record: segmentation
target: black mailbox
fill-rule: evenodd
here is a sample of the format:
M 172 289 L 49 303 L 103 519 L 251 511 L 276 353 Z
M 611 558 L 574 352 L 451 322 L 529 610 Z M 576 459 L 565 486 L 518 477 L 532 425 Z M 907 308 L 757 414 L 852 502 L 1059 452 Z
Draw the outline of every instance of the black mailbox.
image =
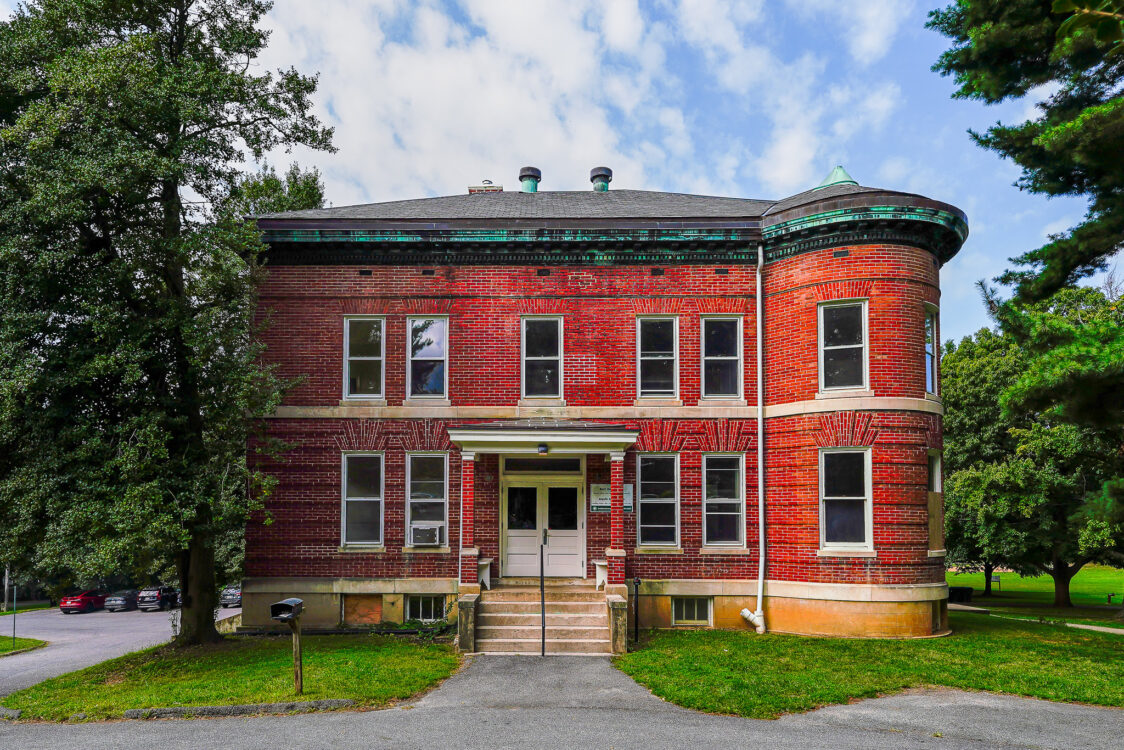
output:
M 270 605 L 271 618 L 276 621 L 283 622 L 288 622 L 299 618 L 303 610 L 303 601 L 298 598 L 290 598 Z

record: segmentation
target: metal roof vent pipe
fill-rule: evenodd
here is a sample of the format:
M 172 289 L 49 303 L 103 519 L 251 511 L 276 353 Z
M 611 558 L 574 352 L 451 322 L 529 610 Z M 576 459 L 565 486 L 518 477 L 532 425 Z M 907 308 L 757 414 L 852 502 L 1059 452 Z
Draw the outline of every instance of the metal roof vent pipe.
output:
M 541 179 L 541 170 L 531 166 L 525 166 L 520 170 L 519 177 L 521 184 L 521 191 L 527 193 L 536 193 L 538 189 L 538 184 Z
M 612 169 L 603 166 L 593 168 L 590 173 L 590 179 L 593 184 L 593 188 L 595 192 L 607 192 L 609 188 L 609 183 L 612 179 Z

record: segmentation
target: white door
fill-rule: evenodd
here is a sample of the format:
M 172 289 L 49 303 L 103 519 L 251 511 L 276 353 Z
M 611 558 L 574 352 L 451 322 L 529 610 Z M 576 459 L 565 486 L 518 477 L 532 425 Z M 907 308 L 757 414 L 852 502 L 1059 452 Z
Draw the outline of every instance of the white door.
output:
M 545 542 L 543 566 L 545 575 L 555 577 L 584 577 L 584 511 L 581 489 L 578 485 L 553 485 L 549 482 L 510 484 L 506 486 L 505 560 L 503 575 L 515 577 L 538 576 L 540 571 L 539 548 Z

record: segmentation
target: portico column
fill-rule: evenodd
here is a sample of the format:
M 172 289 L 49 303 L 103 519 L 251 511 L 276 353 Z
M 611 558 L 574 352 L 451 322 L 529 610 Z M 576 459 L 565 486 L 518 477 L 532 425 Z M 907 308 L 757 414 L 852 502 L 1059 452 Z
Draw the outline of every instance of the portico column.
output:
M 461 451 L 461 551 L 460 583 L 465 584 L 476 584 L 478 573 L 477 563 L 478 551 L 474 544 L 474 507 L 475 453 Z
M 608 584 L 625 584 L 625 553 L 624 549 L 623 504 L 624 451 L 610 453 L 610 487 L 611 491 L 610 524 L 610 548 L 606 550 L 608 566 Z

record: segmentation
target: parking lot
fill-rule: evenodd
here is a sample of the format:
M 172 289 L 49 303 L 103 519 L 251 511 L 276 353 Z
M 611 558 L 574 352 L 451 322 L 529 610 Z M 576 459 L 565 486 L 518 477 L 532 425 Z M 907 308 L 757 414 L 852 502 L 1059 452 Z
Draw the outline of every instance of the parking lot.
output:
M 112 613 L 102 610 L 86 614 L 66 615 L 55 608 L 15 615 L 17 636 L 48 640 L 49 646 L 32 651 L 0 658 L 0 697 L 54 676 L 75 670 L 149 646 L 170 640 L 172 636 L 172 617 L 177 613 L 132 611 Z M 11 635 L 12 617 L 0 618 L 0 637 Z M 220 618 L 239 613 L 240 609 L 221 609 Z

